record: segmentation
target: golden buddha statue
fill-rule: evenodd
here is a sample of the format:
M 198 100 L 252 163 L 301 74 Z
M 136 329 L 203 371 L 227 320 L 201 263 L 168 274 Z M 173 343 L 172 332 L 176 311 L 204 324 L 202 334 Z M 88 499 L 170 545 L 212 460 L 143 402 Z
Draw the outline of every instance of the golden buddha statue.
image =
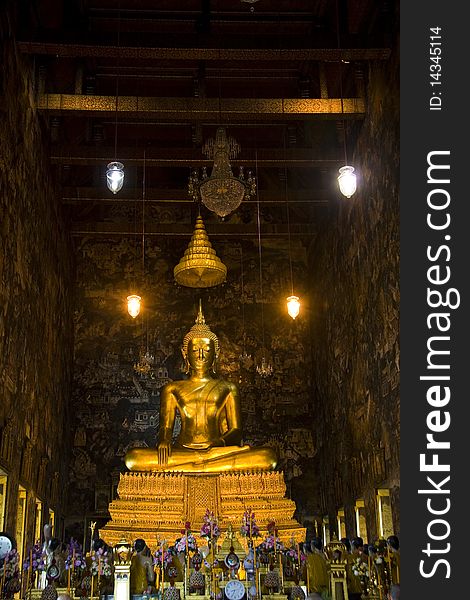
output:
M 200 473 L 273 469 L 277 462 L 274 450 L 268 447 L 252 448 L 247 445 L 240 446 L 242 435 L 240 405 L 237 386 L 216 376 L 213 366 L 219 354 L 219 340 L 205 322 L 200 303 L 196 322 L 184 338 L 182 352 L 189 375 L 189 379 L 170 382 L 163 387 L 161 392 L 159 437 L 156 449 L 146 448 L 132 448 L 125 456 L 126 466 L 133 471 L 154 471 Z M 182 426 L 176 442 L 172 446 L 172 434 L 177 410 L 181 416 Z

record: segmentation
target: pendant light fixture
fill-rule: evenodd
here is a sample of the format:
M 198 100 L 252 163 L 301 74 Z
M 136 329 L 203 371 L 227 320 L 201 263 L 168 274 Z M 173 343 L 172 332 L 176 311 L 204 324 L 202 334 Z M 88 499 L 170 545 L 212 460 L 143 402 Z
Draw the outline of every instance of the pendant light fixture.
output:
M 132 318 L 136 318 L 139 314 L 141 309 L 141 296 L 134 294 L 127 296 L 127 309 L 129 314 Z
M 291 295 L 287 297 L 286 301 L 288 314 L 294 321 L 300 313 L 300 298 L 294 294 L 293 273 L 291 251 L 290 216 L 288 194 L 288 178 L 287 171 L 286 148 L 286 132 L 284 128 L 284 178 L 285 194 L 287 218 L 288 238 L 288 248 L 290 272 L 291 291 Z
M 186 287 L 199 288 L 204 288 L 216 286 L 224 282 L 226 278 L 227 268 L 220 259 L 213 248 L 206 231 L 201 215 L 199 214 L 196 220 L 195 228 L 189 244 L 178 264 L 174 268 L 174 276 L 177 283 Z
M 266 347 L 265 338 L 264 309 L 263 285 L 262 272 L 262 254 L 261 243 L 260 220 L 259 190 L 257 187 L 257 218 L 258 240 L 259 262 L 260 301 L 261 309 L 262 342 L 262 347 L 256 354 L 256 371 L 261 377 L 265 378 L 271 376 L 273 372 L 273 367 Z M 257 181 L 259 181 L 258 172 L 257 149 L 255 151 L 256 177 Z
M 149 314 L 147 310 L 145 316 L 143 317 L 141 322 L 142 326 L 142 342 L 138 362 L 134 364 L 134 370 L 143 377 L 147 376 L 153 368 L 155 364 L 155 357 L 150 353 L 149 346 Z M 145 242 L 145 203 L 146 197 L 145 193 L 146 187 L 146 152 L 144 149 L 143 166 L 142 213 L 142 235 L 141 239 L 142 251 L 142 288 L 144 287 L 145 279 L 145 253 L 146 249 Z M 144 319 L 145 317 L 145 333 L 144 330 Z
M 142 284 L 143 284 L 145 273 L 145 189 L 146 167 L 146 152 L 144 149 L 143 164 L 142 195 Z M 141 310 L 142 298 L 136 294 L 132 294 L 127 297 L 128 314 L 135 319 L 139 314 Z M 136 220 L 135 222 L 135 235 L 137 233 Z
M 206 207 L 220 217 L 225 217 L 237 209 L 243 200 L 251 198 L 255 194 L 256 183 L 251 173 L 245 178 L 243 167 L 240 167 L 238 178 L 232 172 L 231 160 L 237 156 L 240 151 L 240 146 L 233 137 L 227 137 L 225 127 L 218 127 L 215 138 L 208 139 L 204 146 L 203 151 L 209 159 L 213 159 L 212 173 L 208 176 L 205 166 L 200 177 L 197 168 L 192 171 L 189 182 L 188 191 L 195 201 L 201 200 Z
M 240 248 L 241 277 L 241 284 L 240 295 L 242 315 L 242 350 L 239 356 L 239 360 L 241 367 L 248 368 L 252 365 L 251 356 L 246 350 L 246 340 L 245 317 L 244 287 L 244 279 L 243 256 L 243 247 L 241 243 Z
M 339 174 L 337 178 L 340 191 L 345 197 L 349 198 L 356 192 L 357 186 L 357 180 L 354 167 L 348 164 L 346 133 L 346 125 L 344 115 L 343 82 L 343 61 L 340 56 L 340 91 L 343 137 L 344 159 L 346 164 L 339 169 Z M 338 0 L 336 2 L 336 18 L 337 40 L 338 49 L 340 49 L 339 11 Z
M 122 189 L 124 181 L 124 166 L 122 162 L 117 161 L 117 146 L 118 114 L 119 80 L 119 70 L 117 67 L 116 72 L 116 82 L 115 105 L 115 129 L 114 152 L 114 161 L 110 162 L 107 166 L 106 179 L 108 188 L 113 194 L 117 194 Z M 120 45 L 120 11 L 119 13 L 118 22 L 117 41 L 118 49 Z
M 107 171 L 106 175 L 107 179 L 107 186 L 110 191 L 114 194 L 118 193 L 122 189 L 124 180 L 124 165 L 120 162 L 114 161 L 107 164 Z

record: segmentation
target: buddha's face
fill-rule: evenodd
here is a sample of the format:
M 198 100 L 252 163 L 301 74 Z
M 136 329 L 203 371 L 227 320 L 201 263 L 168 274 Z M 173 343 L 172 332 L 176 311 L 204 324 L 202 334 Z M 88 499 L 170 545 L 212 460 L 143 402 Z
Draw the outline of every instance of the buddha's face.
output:
M 208 338 L 194 338 L 189 341 L 187 355 L 189 364 L 192 369 L 202 370 L 209 369 L 213 363 L 215 358 L 215 346 L 214 341 Z

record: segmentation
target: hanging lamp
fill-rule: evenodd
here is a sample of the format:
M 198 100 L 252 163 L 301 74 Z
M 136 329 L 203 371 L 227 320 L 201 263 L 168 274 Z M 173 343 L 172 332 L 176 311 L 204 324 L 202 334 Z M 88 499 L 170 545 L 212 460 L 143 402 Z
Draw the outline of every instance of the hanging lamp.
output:
M 139 314 L 141 309 L 141 297 L 135 294 L 127 296 L 127 309 L 129 314 L 132 318 L 136 318 Z
M 212 246 L 208 236 L 201 216 L 199 215 L 196 220 L 195 228 L 190 242 L 183 256 L 174 268 L 174 275 L 176 282 L 183 286 L 195 288 L 203 288 L 216 286 L 224 282 L 226 278 L 227 268 L 216 254 Z
M 271 376 L 273 372 L 273 367 L 271 361 L 271 354 L 266 347 L 265 336 L 264 309 L 264 304 L 262 268 L 262 254 L 261 237 L 260 214 L 259 191 L 257 190 L 256 200 L 257 208 L 257 221 L 258 241 L 259 263 L 260 304 L 262 335 L 262 347 L 257 351 L 255 356 L 256 372 L 263 378 Z M 256 176 L 258 179 L 258 169 L 257 148 L 255 151 L 255 164 Z
M 298 296 L 292 295 L 287 298 L 287 310 L 290 317 L 294 320 L 299 315 L 300 311 L 300 300 Z
M 337 178 L 340 191 L 345 197 L 349 198 L 356 192 L 357 186 L 357 180 L 354 167 L 349 165 L 348 164 L 346 132 L 346 124 L 344 116 L 343 80 L 343 60 L 340 58 L 340 88 L 341 108 L 342 122 L 343 144 L 345 165 L 339 168 L 339 174 Z M 339 11 L 338 0 L 336 2 L 336 21 L 337 45 L 339 50 L 341 46 L 340 41 L 339 16 Z
M 286 133 L 284 129 L 284 181 L 285 191 L 286 209 L 287 217 L 288 239 L 289 266 L 290 270 L 291 295 L 286 300 L 288 314 L 294 321 L 300 312 L 300 298 L 294 294 L 293 272 L 292 261 L 291 244 L 290 221 L 290 216 L 288 196 L 288 179 L 286 155 Z
M 117 194 L 122 189 L 124 181 L 124 167 L 123 163 L 117 160 L 117 146 L 118 124 L 118 109 L 119 87 L 119 69 L 117 69 L 116 79 L 115 102 L 115 120 L 114 143 L 114 161 L 107 164 L 106 179 L 107 187 L 113 194 Z M 118 18 L 117 43 L 118 49 L 120 46 L 120 12 Z

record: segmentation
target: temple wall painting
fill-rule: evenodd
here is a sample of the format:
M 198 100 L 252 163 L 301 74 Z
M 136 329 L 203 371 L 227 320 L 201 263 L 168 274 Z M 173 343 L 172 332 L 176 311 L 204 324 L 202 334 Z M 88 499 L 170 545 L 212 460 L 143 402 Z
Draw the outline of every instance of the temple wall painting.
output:
M 316 468 L 322 483 L 321 513 L 330 515 L 330 523 L 335 523 L 336 509 L 344 502 L 349 508 L 346 512 L 347 533 L 351 535 L 355 529 L 353 508 L 357 499 L 365 500 L 368 531 L 373 540 L 377 533 L 376 494 L 381 487 L 390 489 L 394 520 L 394 531 L 399 532 L 399 442 L 400 436 L 399 407 L 399 218 L 398 61 L 395 56 L 386 71 L 375 66 L 368 73 L 370 83 L 368 88 L 370 113 L 363 126 L 356 150 L 356 156 L 363 159 L 358 169 L 361 174 L 360 188 L 354 198 L 331 207 L 328 219 L 329 227 L 319 227 L 319 234 L 309 251 L 309 262 L 312 266 L 311 300 L 318 306 L 317 318 L 312 323 L 313 341 L 313 377 L 315 386 L 318 454 Z
M 25 533 L 28 543 L 32 542 L 37 501 L 41 503 L 41 518 L 48 521 L 49 509 L 54 510 L 60 532 L 68 471 L 69 425 L 68 402 L 71 391 L 73 336 L 72 327 L 74 271 L 70 239 L 67 235 L 47 161 L 47 147 L 44 142 L 44 124 L 34 107 L 32 63 L 19 55 L 8 36 L 10 23 L 4 15 L 0 23 L 5 38 L 2 53 L 4 104 L 5 112 L 0 121 L 0 292 L 1 299 L 0 320 L 0 468 L 5 479 L 6 501 L 5 528 L 12 528 L 20 511 L 25 512 Z M 24 506 L 18 501 L 20 484 L 25 494 Z

